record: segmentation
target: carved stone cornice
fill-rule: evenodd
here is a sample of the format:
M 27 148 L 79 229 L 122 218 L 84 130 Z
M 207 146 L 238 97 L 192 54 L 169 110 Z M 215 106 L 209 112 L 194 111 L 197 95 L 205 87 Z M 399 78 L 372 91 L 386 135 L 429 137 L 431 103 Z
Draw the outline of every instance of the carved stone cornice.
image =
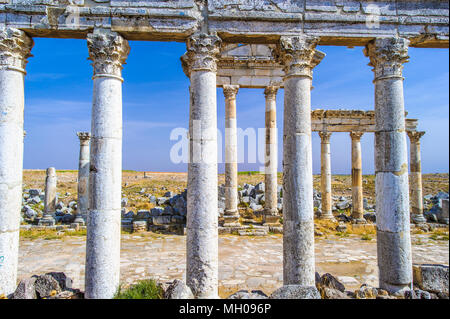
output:
M 406 131 L 411 143 L 415 143 L 416 144 L 420 143 L 420 138 L 426 133 L 423 131 Z
M 409 41 L 408 39 L 395 37 L 393 38 L 377 38 L 369 43 L 364 50 L 364 53 L 370 60 L 369 66 L 372 66 L 375 76 L 375 81 L 385 78 L 402 78 L 403 64 L 409 61 L 408 51 Z
M 0 68 L 4 67 L 15 70 L 25 73 L 25 68 L 29 57 L 32 57 L 31 50 L 35 42 L 22 31 L 17 29 L 8 27 L 4 28 L 0 27 Z
M 90 140 L 91 136 L 89 132 L 77 132 L 77 137 L 78 135 L 81 144 L 83 144 L 83 142 L 86 142 Z
M 278 91 L 280 87 L 278 86 L 267 86 L 264 91 L 265 97 L 267 99 L 276 99 L 276 96 Z
M 220 48 L 223 41 L 214 33 L 210 34 L 202 33 L 197 33 L 188 38 L 186 43 L 187 51 L 181 58 L 182 65 L 184 73 L 189 77 L 192 71 L 208 71 L 216 73 L 217 71 L 217 63 L 220 56 Z
M 239 86 L 237 85 L 223 85 L 223 92 L 226 99 L 236 99 L 236 96 L 238 92 L 239 88 Z
M 316 51 L 315 49 L 319 39 L 318 37 L 306 36 L 282 36 L 279 44 L 274 51 L 275 58 L 283 65 L 286 78 L 292 76 L 302 76 L 312 78 L 312 69 L 319 63 L 321 59 L 314 58 Z
M 359 132 L 353 131 L 351 133 L 350 131 L 350 136 L 352 140 L 357 141 L 359 141 L 364 133 L 363 132 Z
M 130 51 L 130 47 L 127 40 L 125 39 L 117 33 L 109 30 L 95 29 L 93 33 L 88 34 L 87 38 L 87 42 L 89 50 L 89 60 L 93 61 L 92 65 L 94 69 L 94 77 L 105 76 L 111 76 L 121 78 L 123 66 L 126 62 L 126 60 Z
M 330 132 L 326 132 L 322 131 L 318 133 L 321 139 L 321 143 L 324 144 L 329 144 L 330 142 L 330 138 L 332 133 Z

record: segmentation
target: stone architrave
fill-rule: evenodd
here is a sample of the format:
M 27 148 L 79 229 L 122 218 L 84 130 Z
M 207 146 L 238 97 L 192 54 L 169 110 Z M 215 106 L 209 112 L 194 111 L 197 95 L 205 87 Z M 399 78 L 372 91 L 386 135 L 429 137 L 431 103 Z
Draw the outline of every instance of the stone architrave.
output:
M 218 236 L 217 145 L 217 116 L 216 83 L 217 62 L 220 51 L 221 40 L 216 34 L 196 33 L 187 39 L 187 52 L 181 59 L 184 71 L 190 79 L 189 153 L 187 205 L 187 251 L 186 280 L 196 298 L 218 298 Z
M 0 161 L 0 294 L 9 295 L 16 289 L 19 243 L 20 216 L 22 200 L 23 139 L 24 135 L 23 125 L 24 119 L 24 84 L 25 68 L 33 46 L 33 40 L 20 30 L 7 27 L 0 27 Z
M 314 59 L 318 38 L 301 35 L 303 36 L 282 37 L 275 53 L 285 70 L 284 85 L 284 124 L 283 187 L 283 285 L 292 285 L 315 286 L 314 231 L 313 188 L 312 161 L 311 132 L 311 102 L 312 70 L 320 61 Z
M 94 71 L 94 86 L 91 131 L 89 191 L 89 211 L 87 221 L 86 263 L 85 288 L 85 297 L 90 299 L 107 298 L 112 298 L 116 292 L 119 285 L 120 259 L 121 211 L 122 144 L 122 68 L 126 61 L 130 48 L 127 41 L 117 33 L 102 29 L 95 29 L 93 33 L 88 34 L 87 39 L 88 48 Z
M 406 137 L 402 70 L 403 64 L 408 61 L 408 50 L 409 40 L 402 38 L 394 37 L 392 38 L 378 38 L 370 42 L 364 50 L 365 55 L 369 57 L 374 73 L 375 97 L 375 112 L 376 130 L 375 135 L 376 205 L 377 227 L 377 245 L 379 276 L 379 287 L 392 292 L 399 292 L 410 288 L 412 281 L 412 265 L 410 227 L 408 174 L 408 163 Z

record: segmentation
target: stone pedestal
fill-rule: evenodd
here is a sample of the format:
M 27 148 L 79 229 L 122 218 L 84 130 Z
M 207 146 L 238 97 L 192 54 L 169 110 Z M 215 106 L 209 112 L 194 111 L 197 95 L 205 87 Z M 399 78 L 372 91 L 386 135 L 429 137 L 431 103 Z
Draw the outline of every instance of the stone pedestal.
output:
M 362 173 L 361 139 L 363 132 L 351 132 L 350 135 L 352 143 L 352 213 L 351 215 L 355 223 L 365 223 L 364 214 L 363 196 Z
M 236 85 L 224 85 L 223 90 L 225 98 L 225 194 L 224 227 L 235 227 L 240 226 L 239 220 L 238 201 L 238 195 L 237 191 L 238 183 L 237 154 L 237 134 L 236 111 L 236 96 L 240 87 Z
M 296 36 L 292 37 L 281 37 L 276 53 L 285 69 L 284 86 L 284 127 L 283 182 L 283 285 L 294 285 L 315 286 L 314 232 L 313 187 L 312 162 L 311 131 L 311 98 L 312 70 L 320 61 L 314 59 L 316 46 L 318 39 L 304 36 Z
M 375 145 L 376 193 L 377 245 L 379 276 L 379 287 L 392 292 L 402 291 L 411 287 L 412 279 L 412 265 L 410 231 L 409 195 L 408 184 L 408 166 L 405 127 L 405 117 L 402 74 L 403 64 L 408 61 L 408 49 L 409 41 L 402 38 L 379 38 L 369 43 L 365 50 L 365 54 L 370 58 L 370 65 L 374 67 L 375 101 L 375 118 L 376 122 Z
M 220 38 L 214 34 L 197 33 L 187 39 L 187 53 L 182 57 L 183 69 L 190 79 L 189 151 L 187 206 L 187 254 L 186 277 L 187 284 L 197 298 L 218 298 L 218 223 L 217 160 L 217 117 L 216 84 L 217 61 L 221 42 Z
M 332 194 L 331 171 L 331 165 L 330 142 L 331 132 L 318 132 L 321 139 L 321 190 L 322 212 L 320 216 L 321 219 L 335 220 L 335 219 L 332 213 Z
M 113 298 L 119 284 L 120 258 L 121 211 L 122 143 L 122 82 L 121 71 L 130 50 L 128 42 L 116 33 L 105 30 L 95 29 L 87 38 L 90 58 L 94 69 L 94 85 L 91 132 L 89 191 L 89 212 L 87 222 L 86 262 L 85 289 L 85 297 L 90 299 L 105 298 Z
M 16 288 L 19 241 L 20 215 L 22 200 L 23 141 L 24 135 L 23 125 L 24 117 L 24 81 L 25 69 L 34 41 L 21 31 L 13 28 L 0 27 L 0 132 L 0 294 L 8 295 L 14 292 Z
M 78 170 L 78 192 L 77 211 L 74 222 L 81 225 L 84 225 L 87 218 L 88 211 L 89 207 L 89 194 L 88 190 L 89 180 L 89 160 L 90 152 L 89 148 L 90 134 L 89 132 L 78 132 L 77 135 L 79 137 L 80 143 L 79 163 Z
M 274 226 L 279 225 L 279 217 L 277 205 L 278 203 L 277 188 L 278 146 L 277 141 L 276 109 L 276 95 L 279 88 L 278 86 L 268 86 L 264 92 L 266 101 L 265 114 L 265 192 L 264 219 L 264 224 Z
M 43 216 L 39 221 L 39 225 L 46 226 L 55 226 L 55 220 L 53 216 L 56 210 L 57 198 L 57 179 L 56 172 L 55 168 L 51 167 L 46 170 L 45 190 L 44 207 L 44 212 Z
M 411 215 L 411 222 L 418 224 L 425 223 L 426 220 L 423 214 L 423 204 L 422 181 L 421 163 L 420 146 L 420 139 L 426 132 L 407 131 L 410 141 L 410 174 L 409 178 L 410 188 Z

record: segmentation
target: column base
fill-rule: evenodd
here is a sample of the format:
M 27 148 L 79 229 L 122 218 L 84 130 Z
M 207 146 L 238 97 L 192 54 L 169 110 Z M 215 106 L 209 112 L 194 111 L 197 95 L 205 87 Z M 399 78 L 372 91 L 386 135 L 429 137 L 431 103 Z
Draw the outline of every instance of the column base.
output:
M 38 225 L 41 226 L 55 226 L 56 222 L 54 218 L 51 216 L 45 216 L 39 220 Z
M 426 223 L 426 220 L 424 216 L 422 215 L 424 214 L 417 214 L 415 215 L 411 215 L 411 221 L 415 224 L 421 224 Z
M 274 215 L 270 214 L 271 215 L 264 215 L 263 218 L 263 226 L 269 226 L 276 227 L 281 225 L 280 222 L 280 217 L 282 217 L 278 215 Z
M 239 221 L 240 215 L 236 214 L 232 215 L 223 215 L 224 221 L 223 227 L 237 227 L 241 226 L 240 222 Z
M 319 219 L 324 220 L 329 220 L 333 222 L 336 222 L 337 221 L 334 216 L 331 212 L 325 212 L 327 213 L 322 212 L 322 215 L 321 213 Z
M 352 224 L 367 224 L 367 223 L 366 219 L 362 218 L 353 218 L 352 220 Z
M 81 226 L 85 226 L 85 224 L 86 224 L 84 219 L 80 216 L 76 216 L 75 220 L 72 222 L 78 224 Z

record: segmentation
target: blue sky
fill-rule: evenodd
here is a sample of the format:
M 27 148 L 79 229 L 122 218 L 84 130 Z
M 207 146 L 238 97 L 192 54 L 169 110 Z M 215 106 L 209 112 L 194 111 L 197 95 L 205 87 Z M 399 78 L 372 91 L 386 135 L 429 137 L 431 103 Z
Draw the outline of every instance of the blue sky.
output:
M 25 81 L 25 131 L 24 168 L 45 168 L 53 166 L 59 169 L 77 169 L 79 145 L 76 131 L 90 131 L 92 88 L 92 72 L 85 40 L 51 39 L 35 38 L 35 45 L 27 69 L 28 74 Z M 188 127 L 188 94 L 189 80 L 183 73 L 179 59 L 185 51 L 185 43 L 151 42 L 130 41 L 131 53 L 124 68 L 123 105 L 123 169 L 154 171 L 186 171 L 186 164 L 172 164 L 169 155 L 171 147 L 177 142 L 168 140 L 173 127 Z M 449 49 L 420 49 L 410 48 L 410 63 L 405 64 L 405 105 L 410 118 L 419 118 L 419 129 L 427 132 L 422 139 L 422 168 L 424 173 L 449 172 Z M 322 46 L 318 48 L 327 54 L 321 64 L 315 69 L 312 96 L 312 109 L 373 109 L 373 74 L 361 47 L 353 48 Z M 240 89 L 237 99 L 237 125 L 243 129 L 251 127 L 261 129 L 264 125 L 264 97 L 262 89 Z M 332 172 L 338 174 L 349 174 L 351 170 L 351 142 L 348 133 L 334 133 L 331 138 Z M 365 134 L 362 139 L 363 172 L 369 174 L 374 172 L 373 134 Z M 279 170 L 281 172 L 283 107 L 283 89 L 277 95 L 277 119 L 279 130 Z M 313 132 L 313 173 L 320 173 L 320 139 L 317 134 Z M 222 91 L 218 88 L 218 128 L 224 130 L 224 100 Z M 241 163 L 238 170 L 258 170 L 260 164 Z M 223 163 L 218 170 L 223 173 Z

